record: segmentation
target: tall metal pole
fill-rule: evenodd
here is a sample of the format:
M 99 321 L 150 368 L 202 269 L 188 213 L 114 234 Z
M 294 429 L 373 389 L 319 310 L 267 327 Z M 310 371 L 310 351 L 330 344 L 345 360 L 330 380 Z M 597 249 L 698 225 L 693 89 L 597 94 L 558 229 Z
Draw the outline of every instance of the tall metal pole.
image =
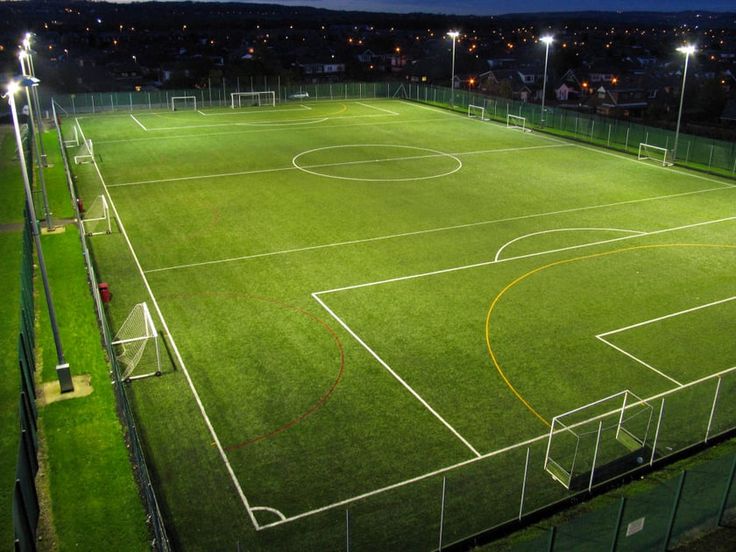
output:
M 31 92 L 35 102 L 36 112 L 38 114 L 37 127 L 40 138 L 40 162 L 44 167 L 48 167 L 47 156 L 45 151 L 45 147 L 43 143 L 43 125 L 40 104 L 38 97 L 38 90 L 34 87 Z M 32 52 L 30 45 L 30 36 L 26 34 L 26 38 L 23 41 L 23 45 L 26 52 L 28 63 L 28 75 L 35 78 L 35 68 L 33 63 Z M 30 104 L 28 109 L 31 109 Z
M 456 41 L 457 35 L 458 37 L 458 32 L 454 31 L 447 34 L 452 38 L 452 58 L 451 81 L 451 106 L 455 107 L 454 106 L 454 89 L 455 67 Z
M 678 115 L 673 150 L 673 161 L 676 159 L 681 121 L 684 99 L 685 88 L 687 72 L 689 57 L 695 50 L 693 46 L 685 46 L 677 49 L 679 51 L 685 54 L 685 61 L 683 75 L 681 95 L 679 105 Z
M 542 127 L 544 127 L 545 119 L 545 108 L 546 90 L 547 76 L 549 49 L 550 45 L 553 40 L 551 36 L 545 36 L 540 38 L 546 44 L 545 55 L 545 59 L 543 81 L 542 106 L 540 125 Z
M 14 95 L 15 90 L 9 90 L 6 96 L 11 110 L 18 152 L 26 199 L 26 205 L 31 224 L 34 243 L 36 249 L 41 277 L 44 288 L 51 328 L 56 349 L 58 363 L 56 369 L 62 393 L 69 392 L 74 390 L 69 364 L 65 361 L 62 344 L 58 329 L 58 325 L 45 263 L 30 186 L 30 182 L 28 174 L 17 112 Z
M 31 131 L 33 135 L 33 145 L 36 151 L 36 164 L 38 168 L 39 181 L 42 195 L 45 221 L 48 230 L 53 230 L 54 227 L 49 206 L 44 170 L 44 166 L 41 160 L 43 137 L 40 133 L 40 128 L 36 127 L 32 97 L 32 92 L 26 86 L 26 94 L 30 120 Z M 29 60 L 28 54 L 23 51 L 19 57 L 22 75 L 27 75 L 24 59 Z

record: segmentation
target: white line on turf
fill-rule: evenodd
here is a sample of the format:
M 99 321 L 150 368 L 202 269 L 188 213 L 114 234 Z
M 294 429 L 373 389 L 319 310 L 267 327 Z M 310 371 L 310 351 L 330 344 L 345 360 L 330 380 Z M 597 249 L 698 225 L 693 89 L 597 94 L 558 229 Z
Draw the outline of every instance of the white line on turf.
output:
M 387 113 L 387 114 L 394 115 L 399 115 L 399 113 L 386 109 L 378 107 L 368 104 L 361 102 L 355 102 L 359 105 L 372 109 Z
M 432 276 L 442 274 L 471 269 L 501 263 L 544 255 L 590 247 L 594 246 L 656 235 L 698 227 L 732 221 L 736 220 L 735 216 L 669 228 L 643 233 L 576 245 L 522 255 L 461 266 L 393 278 L 377 281 L 314 292 L 318 295 L 333 293 L 355 289 L 374 286 Z
M 197 114 L 198 113 L 201 115 L 206 116 L 205 113 L 200 110 L 197 110 Z
M 413 160 L 430 158 L 512 152 L 549 148 L 564 147 L 559 145 L 546 145 L 544 146 L 533 146 L 517 148 L 507 148 L 475 151 L 464 153 L 448 153 L 438 152 L 416 156 L 409 156 L 381 159 L 361 160 L 300 166 L 294 163 L 294 159 L 306 154 L 326 148 L 320 148 L 303 152 L 297 155 L 292 161 L 292 166 L 286 167 L 233 172 L 161 179 L 126 182 L 108 185 L 108 187 L 117 187 L 172 182 L 248 175 L 291 170 L 299 170 L 345 166 L 352 165 Z M 410 146 L 394 146 L 398 148 L 410 148 Z M 407 180 L 421 180 L 425 178 L 413 178 Z M 334 148 L 351 146 L 333 146 Z M 411 148 L 415 149 L 427 149 L 425 148 Z M 461 166 L 463 164 L 457 160 Z
M 148 129 L 132 114 L 130 114 L 130 116 L 144 131 L 148 131 Z
M 253 512 L 254 511 L 266 511 L 274 514 L 282 520 L 280 521 L 285 521 L 286 517 L 282 512 L 277 509 L 269 507 L 263 506 L 257 506 L 252 507 Z
M 551 233 L 581 231 L 605 231 L 626 233 L 635 234 L 644 234 L 645 232 L 627 229 L 607 228 L 558 228 L 545 230 L 531 233 L 519 236 L 507 242 L 499 248 L 494 258 L 494 261 L 498 261 L 504 249 L 508 246 L 514 243 L 530 237 Z
M 275 113 L 292 112 L 301 112 L 306 110 L 310 110 L 312 109 L 304 105 L 294 108 L 276 108 L 260 109 L 256 108 L 252 110 L 244 111 L 235 111 L 231 110 L 226 112 L 218 112 L 208 113 L 200 111 L 200 114 L 207 117 L 230 116 L 238 116 L 261 115 L 265 114 L 270 115 Z
M 273 122 L 266 122 L 258 123 L 258 126 L 285 126 L 289 124 L 295 125 L 299 124 L 302 125 L 325 122 L 329 120 L 346 119 L 388 117 L 388 115 L 380 114 L 366 114 L 362 115 L 338 116 L 329 116 L 318 118 L 314 117 Z M 211 123 L 199 125 L 181 125 L 170 127 L 163 127 L 149 128 L 148 131 L 163 131 L 182 130 L 203 128 L 226 127 L 234 127 L 255 125 L 255 123 L 232 122 L 226 123 Z
M 234 257 L 176 265 L 147 270 L 147 272 L 158 272 L 181 269 L 235 262 L 265 257 L 291 254 L 374 242 L 458 230 L 535 218 L 540 218 L 559 215 L 631 204 L 668 199 L 697 194 L 728 190 L 723 188 L 712 188 L 708 189 L 647 198 L 554 211 L 545 212 L 457 225 L 441 227 L 374 237 L 301 247 Z
M 608 341 L 603 337 L 600 334 L 595 337 L 602 342 L 628 357 L 647 368 L 653 371 L 664 378 L 665 378 L 674 383 L 678 386 L 682 388 L 682 383 L 673 378 L 642 360 L 618 346 Z
M 102 173 L 94 157 L 93 164 L 108 201 L 131 255 L 158 316 L 176 359 L 186 379 L 206 425 L 228 472 L 232 482 L 255 528 L 259 529 L 259 525 L 253 513 L 248 500 L 232 467 L 202 402 L 177 345 L 160 308 L 128 235 L 123 222 L 108 190 Z M 78 120 L 76 122 L 84 140 L 84 134 Z
M 368 345 L 339 317 L 326 304 L 317 294 L 312 294 L 312 296 L 343 328 L 400 383 L 436 418 L 477 457 L 482 456 L 466 439 L 437 412 L 403 379 Z

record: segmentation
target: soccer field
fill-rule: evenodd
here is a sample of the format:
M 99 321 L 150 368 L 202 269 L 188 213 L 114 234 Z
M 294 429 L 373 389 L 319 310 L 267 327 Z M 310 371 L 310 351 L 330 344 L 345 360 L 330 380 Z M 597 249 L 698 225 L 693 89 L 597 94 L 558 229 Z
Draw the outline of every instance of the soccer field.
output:
M 95 163 L 75 166 L 79 194 L 88 206 L 104 195 L 112 213 L 112 233 L 90 237 L 99 277 L 112 289 L 111 320 L 119 327 L 135 304 L 146 301 L 165 344 L 162 377 L 131 381 L 130 390 L 164 513 L 175 542 L 185 549 L 322 549 L 436 548 L 531 512 L 633 468 L 657 460 L 735 426 L 736 343 L 730 334 L 736 320 L 736 215 L 734 182 L 490 122 L 410 101 L 367 99 L 358 101 L 290 102 L 268 107 L 124 113 L 66 118 L 63 132 L 93 140 Z M 616 397 L 555 420 L 557 416 L 610 396 Z

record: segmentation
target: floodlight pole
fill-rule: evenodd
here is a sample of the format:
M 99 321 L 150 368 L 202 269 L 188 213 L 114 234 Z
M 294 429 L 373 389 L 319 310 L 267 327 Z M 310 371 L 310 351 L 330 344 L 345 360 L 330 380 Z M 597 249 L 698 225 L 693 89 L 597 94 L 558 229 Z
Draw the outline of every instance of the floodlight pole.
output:
M 677 154 L 677 149 L 679 138 L 681 119 L 683 109 L 685 88 L 688 65 L 689 57 L 695 50 L 694 46 L 689 45 L 677 48 L 677 50 L 685 55 L 685 60 L 682 83 L 681 95 L 679 105 L 678 115 L 674 142 L 672 162 L 674 162 Z
M 37 127 L 40 138 L 40 161 L 44 167 L 48 167 L 47 156 L 45 152 L 45 147 L 43 143 L 43 125 L 38 90 L 34 87 L 32 91 L 32 95 L 35 102 L 36 110 L 38 116 L 37 123 Z M 28 64 L 28 71 L 23 73 L 35 78 L 35 68 L 33 62 L 31 46 L 31 33 L 27 33 L 23 42 L 23 46 L 27 56 Z M 29 109 L 33 109 L 32 108 L 29 104 Z
M 451 81 L 451 106 L 454 107 L 454 89 L 455 67 L 456 44 L 456 40 L 459 35 L 459 31 L 451 31 L 446 34 L 452 38 L 452 58 Z
M 542 107 L 540 125 L 542 127 L 544 127 L 545 117 L 545 103 L 546 95 L 547 73 L 549 50 L 550 45 L 554 39 L 550 36 L 545 36 L 540 38 L 546 44 L 545 53 L 545 60 L 544 69 L 543 84 L 542 103 Z
M 18 153 L 26 200 L 27 211 L 30 221 L 34 243 L 36 249 L 41 277 L 44 288 L 50 323 L 57 354 L 57 362 L 56 371 L 62 393 L 71 392 L 74 388 L 69 365 L 64 358 L 63 349 L 58 327 L 55 308 L 53 302 L 39 233 L 25 157 L 14 95 L 15 89 L 10 89 L 6 96 L 11 110 Z
M 26 95 L 32 134 L 33 134 L 33 144 L 36 150 L 36 162 L 38 169 L 39 181 L 42 195 L 44 211 L 44 215 L 47 228 L 50 232 L 54 228 L 50 210 L 44 172 L 44 163 L 42 162 L 43 152 L 43 137 L 40 133 L 41 128 L 36 126 L 33 103 L 32 92 L 28 89 L 36 87 L 26 87 Z M 28 75 L 32 77 L 30 70 L 26 73 L 26 68 L 23 59 L 30 60 L 30 56 L 25 50 L 21 50 L 19 57 L 22 75 Z

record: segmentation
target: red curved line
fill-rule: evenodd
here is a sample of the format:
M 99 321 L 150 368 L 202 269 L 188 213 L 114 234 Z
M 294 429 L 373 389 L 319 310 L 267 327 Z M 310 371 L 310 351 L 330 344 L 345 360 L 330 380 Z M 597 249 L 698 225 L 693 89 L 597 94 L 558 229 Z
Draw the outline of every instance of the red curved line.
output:
M 255 296 L 250 296 L 262 301 L 271 303 L 276 305 L 299 313 L 315 321 L 325 328 L 335 341 L 340 354 L 340 365 L 337 377 L 329 389 L 314 403 L 305 411 L 298 416 L 287 422 L 281 426 L 269 432 L 233 445 L 223 447 L 227 451 L 233 451 L 275 436 L 289 429 L 299 423 L 322 407 L 331 396 L 343 377 L 345 364 L 345 358 L 343 346 L 339 337 L 331 327 L 321 319 L 314 315 L 300 308 L 285 304 L 272 299 Z

